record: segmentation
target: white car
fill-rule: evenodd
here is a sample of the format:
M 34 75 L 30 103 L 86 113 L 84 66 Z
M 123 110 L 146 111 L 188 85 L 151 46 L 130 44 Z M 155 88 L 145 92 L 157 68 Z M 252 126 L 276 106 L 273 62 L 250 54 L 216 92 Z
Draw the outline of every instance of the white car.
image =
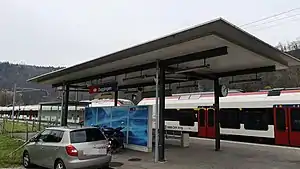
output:
M 108 168 L 111 161 L 111 155 L 108 149 L 108 142 L 105 136 L 98 128 L 90 127 L 79 128 L 59 127 L 54 128 L 47 128 L 42 132 L 32 139 L 30 141 L 25 147 L 23 155 L 23 167 L 28 168 L 35 165 L 47 168 L 63 169 L 96 168 Z

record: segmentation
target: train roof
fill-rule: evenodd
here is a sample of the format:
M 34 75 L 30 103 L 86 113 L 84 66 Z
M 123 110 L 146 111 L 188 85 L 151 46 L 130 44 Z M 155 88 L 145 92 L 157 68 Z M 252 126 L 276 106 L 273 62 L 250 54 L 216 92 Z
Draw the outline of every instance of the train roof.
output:
M 40 109 L 40 105 L 32 105 L 18 106 L 19 105 L 15 106 L 15 111 L 38 111 Z M 42 106 L 42 110 L 45 111 L 59 111 L 61 110 L 61 106 Z M 80 110 L 84 108 L 83 106 L 69 106 L 69 110 Z M 10 107 L 0 107 L 0 111 L 12 111 L 12 106 L 8 106 Z
M 101 107 L 108 106 L 114 106 L 114 99 L 96 99 L 89 101 L 90 102 L 92 103 L 88 106 L 94 107 L 103 106 Z M 16 105 L 15 107 L 15 111 L 37 111 L 40 109 L 40 105 L 28 105 L 20 106 Z M 61 110 L 61 106 L 49 106 L 43 105 L 42 108 L 43 111 L 59 111 Z M 123 99 L 118 99 L 118 105 L 133 105 L 133 102 L 129 100 Z M 77 110 L 81 110 L 85 108 L 84 106 L 69 106 L 69 108 L 68 109 L 72 111 Z M 0 111 L 12 111 L 12 106 L 3 106 L 5 107 L 0 107 Z M 88 101 L 84 101 L 84 102 L 88 102 Z
M 270 96 L 270 91 L 248 92 L 247 93 L 241 92 L 235 92 L 229 93 L 227 97 L 220 97 L 220 108 L 262 108 L 273 107 L 274 105 L 287 104 L 300 104 L 300 89 L 296 90 L 278 90 L 280 91 L 279 95 Z M 205 92 L 203 93 L 186 93 L 174 95 L 167 97 L 165 102 L 166 104 L 166 108 L 197 108 L 203 106 L 213 106 L 214 102 L 214 96 L 213 92 Z M 155 105 L 155 98 L 145 98 L 137 105 Z

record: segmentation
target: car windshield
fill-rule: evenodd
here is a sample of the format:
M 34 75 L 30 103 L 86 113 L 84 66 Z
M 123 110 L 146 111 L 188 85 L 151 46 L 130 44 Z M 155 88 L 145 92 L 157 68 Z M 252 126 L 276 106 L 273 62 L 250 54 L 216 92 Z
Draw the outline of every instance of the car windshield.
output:
M 70 133 L 70 137 L 71 143 L 77 143 L 90 142 L 103 140 L 107 139 L 105 137 L 99 129 L 94 128 L 90 128 L 88 129 L 83 129 L 72 131 Z

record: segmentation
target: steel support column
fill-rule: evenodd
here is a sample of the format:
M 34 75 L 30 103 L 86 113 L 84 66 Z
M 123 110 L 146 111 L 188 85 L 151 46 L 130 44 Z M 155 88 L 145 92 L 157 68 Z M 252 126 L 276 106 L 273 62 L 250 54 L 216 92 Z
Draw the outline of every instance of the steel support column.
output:
M 159 151 L 158 153 L 159 147 L 158 149 L 159 142 L 158 144 L 159 140 L 159 132 L 158 134 L 159 128 L 159 72 L 160 74 L 159 63 L 160 63 L 159 60 L 157 60 L 156 71 L 155 84 L 156 82 L 156 99 L 155 110 L 156 108 L 155 115 L 155 162 L 158 162 L 158 157 Z
M 65 94 L 65 88 L 66 87 L 62 86 L 61 95 L 61 111 L 59 116 L 57 117 L 60 117 L 60 123 L 61 127 L 62 125 L 64 122 L 63 123 L 64 119 L 64 100 L 65 96 L 64 98 Z
M 219 78 L 218 78 L 214 80 L 214 98 L 215 104 L 214 102 L 215 116 L 215 151 L 219 151 L 220 149 L 220 131 L 219 120 L 220 122 L 219 117 L 219 105 L 220 91 Z
M 41 124 L 42 110 L 42 105 L 40 105 L 38 113 L 38 131 L 41 131 Z
M 162 163 L 165 159 L 165 136 L 165 122 L 164 118 L 165 102 L 165 69 L 163 65 L 161 64 L 160 63 L 159 78 L 159 144 L 158 149 L 159 147 L 159 156 L 158 160 Z
M 117 106 L 118 102 L 118 90 L 116 90 L 114 96 L 114 106 Z
M 117 89 L 115 92 L 114 102 L 114 106 L 118 106 L 118 102 L 119 92 Z
M 68 111 L 69 97 L 69 86 L 67 83 L 65 86 L 65 91 L 63 97 L 64 95 L 63 100 L 64 98 L 63 107 L 62 121 L 61 126 L 67 126 L 68 115 Z

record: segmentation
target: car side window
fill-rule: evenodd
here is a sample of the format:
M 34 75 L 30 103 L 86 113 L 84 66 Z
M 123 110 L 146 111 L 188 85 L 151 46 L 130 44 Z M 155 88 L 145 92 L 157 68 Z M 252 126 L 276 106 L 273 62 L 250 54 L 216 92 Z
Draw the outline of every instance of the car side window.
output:
M 58 143 L 59 142 L 62 140 L 63 134 L 65 132 L 58 130 L 52 130 L 48 137 L 47 141 L 46 142 Z
M 45 130 L 36 138 L 39 140 L 43 142 L 47 142 L 48 136 L 50 135 L 51 131 L 52 130 Z

